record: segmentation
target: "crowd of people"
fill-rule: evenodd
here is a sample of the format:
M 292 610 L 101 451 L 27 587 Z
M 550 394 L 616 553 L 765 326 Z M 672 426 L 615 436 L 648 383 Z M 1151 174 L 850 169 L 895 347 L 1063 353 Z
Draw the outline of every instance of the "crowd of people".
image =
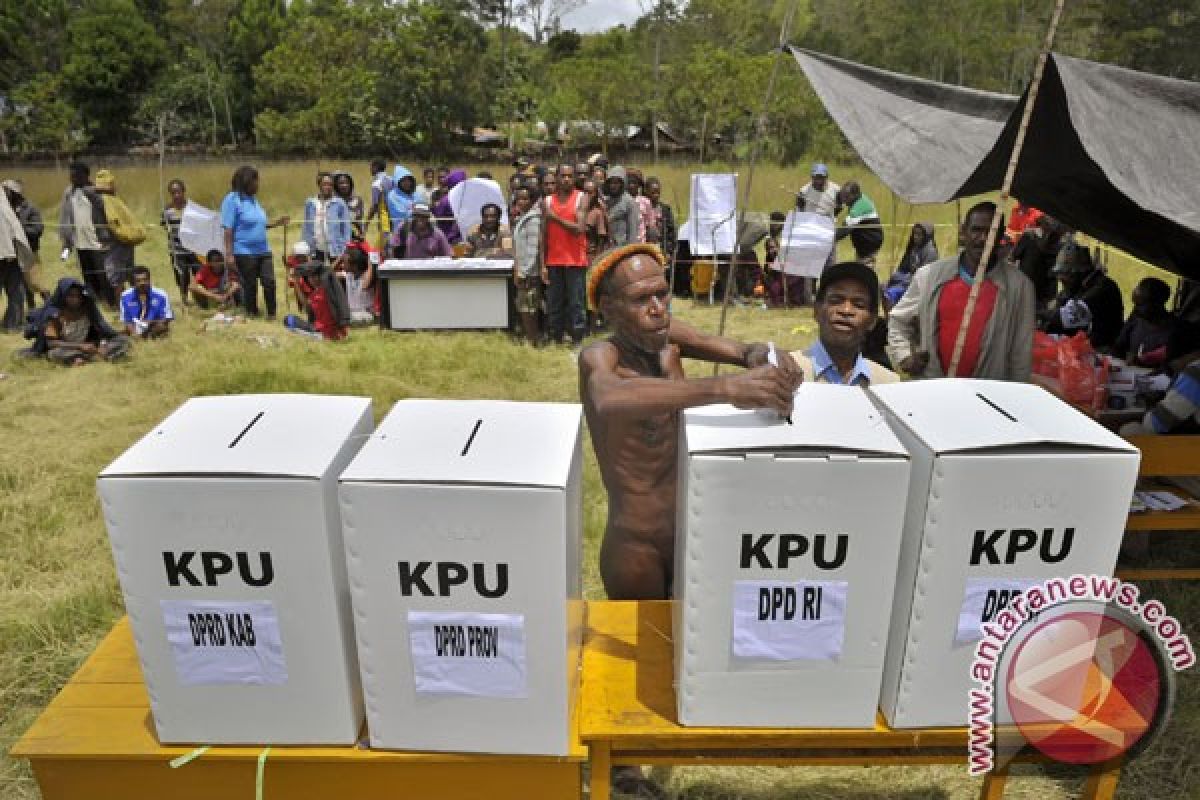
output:
M 1034 333 L 1085 335 L 1097 352 L 1115 355 L 1128 364 L 1185 376 L 1200 347 L 1200 287 L 1186 280 L 1173 302 L 1171 286 L 1152 276 L 1137 284 L 1127 316 L 1120 290 L 1082 238 L 1047 214 L 1019 203 L 1004 225 L 987 266 L 981 268 L 984 245 L 997 208 L 986 201 L 973 206 L 962 220 L 955 252 L 941 258 L 933 224 L 916 222 L 884 285 L 877 279 L 885 228 L 871 199 L 857 182 L 834 183 L 826 164 L 816 163 L 795 197 L 795 209 L 826 216 L 853 248 L 854 261 L 838 265 L 830 252 L 822 281 L 790 275 L 783 265 L 785 212 L 772 211 L 765 226 L 744 225 L 735 252 L 715 258 L 732 269 L 710 271 L 714 281 L 732 275 L 731 295 L 774 307 L 813 305 L 822 333 L 813 350 L 796 357 L 809 379 L 862 384 L 894 379 L 897 372 L 924 379 L 950 375 L 1025 381 L 1030 378 Z M 584 162 L 541 166 L 519 157 L 504 188 L 485 171 L 470 179 L 463 169 L 427 168 L 419 178 L 405 166 L 374 159 L 368 196 L 360 197 L 348 171 L 320 172 L 304 205 L 299 239 L 281 263 L 299 312 L 282 320 L 290 329 L 329 340 L 344 339 L 353 325 L 374 323 L 380 312 L 380 284 L 375 273 L 382 260 L 463 257 L 512 259 L 512 331 L 531 345 L 566 344 L 576 348 L 607 317 L 587 301 L 587 276 L 614 249 L 642 244 L 661 253 L 673 296 L 687 296 L 696 286 L 692 270 L 701 260 L 680 237 L 673 208 L 662 200 L 662 182 L 597 154 Z M 43 286 L 38 256 L 46 225 L 17 180 L 4 181 L 0 244 L 0 287 L 9 299 L 2 324 L 9 331 L 23 329 L 34 344 L 29 352 L 69 364 L 124 357 L 134 339 L 167 336 L 174 315 L 168 295 L 134 259 L 148 232 L 121 199 L 113 171 L 71 163 L 57 222 L 65 260 L 74 252 L 80 276 Z M 266 231 L 291 223 L 287 215 L 270 217 L 259 201 L 259 173 L 249 165 L 236 169 L 220 208 L 222 243 L 202 256 L 185 247 L 179 235 L 189 195 L 183 179 L 170 180 L 160 222 L 166 228 L 170 261 L 183 303 L 231 315 L 278 317 L 276 270 Z M 461 226 L 455 212 L 455 187 L 481 178 L 493 188 L 495 198 L 478 209 L 477 223 Z M 1147 415 L 1143 426 L 1155 430 L 1189 428 L 1197 421 L 1176 412 L 1170 425 Z M 961 343 L 958 334 L 975 282 L 977 302 Z M 118 317 L 118 327 L 108 325 L 101 306 Z

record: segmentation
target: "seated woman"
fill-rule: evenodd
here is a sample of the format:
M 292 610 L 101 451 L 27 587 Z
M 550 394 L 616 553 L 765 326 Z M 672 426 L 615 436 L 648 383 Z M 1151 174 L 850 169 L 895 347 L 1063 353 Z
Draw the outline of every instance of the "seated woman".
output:
M 1157 367 L 1164 365 L 1167 357 L 1167 351 L 1176 321 L 1167 308 L 1171 295 L 1170 285 L 1158 278 L 1148 277 L 1138 283 L 1132 294 L 1134 308 L 1121 330 L 1112 352 L 1132 366 Z
M 913 227 L 903 256 L 883 289 L 883 299 L 885 310 L 891 308 L 904 294 L 912 280 L 913 275 L 919 267 L 937 260 L 939 255 L 934 238 L 934 231 L 932 223 L 918 222 Z
M 130 338 L 116 332 L 107 322 L 97 306 L 93 295 L 81 281 L 72 277 L 64 277 L 59 282 L 47 305 L 37 311 L 32 321 L 36 331 L 34 344 L 30 354 L 46 357 L 53 362 L 68 366 L 80 366 L 98 359 L 114 361 L 127 355 L 130 348 Z
M 350 325 L 370 325 L 376 321 L 378 301 L 375 272 L 375 264 L 371 258 L 377 254 L 364 247 L 348 247 L 344 258 L 345 270 L 341 273 L 344 280 L 346 299 L 350 314 Z

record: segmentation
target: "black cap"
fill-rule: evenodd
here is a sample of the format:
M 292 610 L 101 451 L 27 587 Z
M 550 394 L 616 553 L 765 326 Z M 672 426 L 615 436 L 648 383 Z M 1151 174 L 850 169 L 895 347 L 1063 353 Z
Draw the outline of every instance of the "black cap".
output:
M 878 310 L 880 293 L 879 280 L 876 273 L 873 269 L 858 261 L 848 261 L 835 264 L 825 269 L 820 278 L 816 293 L 816 301 L 822 301 L 829 287 L 840 281 L 849 279 L 860 282 L 867 288 L 871 301 L 870 310 L 875 314 Z

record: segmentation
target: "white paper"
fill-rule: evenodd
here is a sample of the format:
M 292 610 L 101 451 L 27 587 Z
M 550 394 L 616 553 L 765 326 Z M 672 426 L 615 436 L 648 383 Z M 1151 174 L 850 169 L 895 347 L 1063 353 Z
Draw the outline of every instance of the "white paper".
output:
M 528 696 L 524 615 L 409 611 L 407 616 L 415 689 L 418 694 L 443 694 L 506 698 L 524 698 Z
M 1185 501 L 1173 492 L 1162 490 L 1155 491 L 1135 491 L 1134 496 L 1146 509 L 1157 511 L 1168 512 L 1179 510 L 1187 505 Z
M 833 220 L 821 214 L 791 211 L 784 222 L 779 260 L 783 263 L 785 274 L 820 278 L 835 244 L 835 228 Z
M 732 254 L 735 250 L 737 219 L 736 209 L 737 177 L 736 173 L 724 173 L 710 174 L 692 174 L 689 217 L 684 227 L 687 233 L 692 255 Z
M 203 257 L 213 250 L 224 252 L 224 240 L 219 213 L 189 201 L 183 211 L 179 228 L 179 239 L 181 244 L 190 251 Z
M 848 582 L 844 581 L 784 581 L 755 580 L 734 582 L 733 655 L 738 658 L 780 660 L 835 660 L 840 657 L 843 645 Z
M 455 221 L 465 240 L 470 229 L 481 222 L 483 206 L 492 202 L 501 208 L 501 225 L 508 225 L 507 204 L 499 184 L 492 180 L 481 178 L 473 178 L 457 184 L 447 196 L 455 217 Z
M 975 577 L 967 579 L 963 602 L 960 608 L 954 644 L 960 646 L 980 640 L 982 636 L 981 626 L 985 623 L 993 621 L 998 614 L 1010 605 L 1014 597 L 1042 581 L 1026 579 L 1005 579 L 994 577 Z
M 217 685 L 282 685 L 287 683 L 288 675 L 275 606 L 271 601 L 222 602 L 193 600 L 177 601 L 162 600 L 161 605 L 167 637 L 173 651 L 179 683 L 184 686 Z

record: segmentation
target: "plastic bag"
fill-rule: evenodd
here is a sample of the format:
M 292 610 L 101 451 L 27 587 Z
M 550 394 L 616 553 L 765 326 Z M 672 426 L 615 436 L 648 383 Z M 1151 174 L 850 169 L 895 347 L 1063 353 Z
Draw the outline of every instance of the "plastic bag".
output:
M 1033 348 L 1033 370 L 1036 382 L 1066 401 L 1086 412 L 1094 413 L 1104 408 L 1107 402 L 1107 376 L 1109 368 L 1109 358 L 1097 356 L 1085 333 L 1080 332 L 1070 337 L 1050 335 L 1040 331 L 1035 333 Z

